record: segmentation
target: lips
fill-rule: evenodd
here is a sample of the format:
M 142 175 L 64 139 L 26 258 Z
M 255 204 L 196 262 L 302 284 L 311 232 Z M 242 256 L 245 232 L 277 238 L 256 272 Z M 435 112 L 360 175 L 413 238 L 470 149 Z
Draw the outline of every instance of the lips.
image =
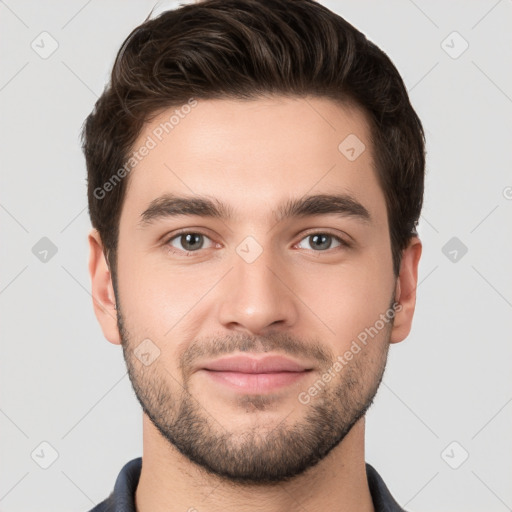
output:
M 302 364 L 285 357 L 277 356 L 267 356 L 259 359 L 246 356 L 233 356 L 216 360 L 205 364 L 204 369 L 212 371 L 225 372 L 232 372 L 252 374 L 274 373 L 287 372 L 299 372 L 308 371 L 313 369 Z
M 295 383 L 305 377 L 314 368 L 280 355 L 268 355 L 261 358 L 257 358 L 244 355 L 239 355 L 219 359 L 205 364 L 201 368 L 201 373 L 205 374 L 212 382 L 226 386 L 230 389 L 239 392 L 254 394 L 268 394 Z

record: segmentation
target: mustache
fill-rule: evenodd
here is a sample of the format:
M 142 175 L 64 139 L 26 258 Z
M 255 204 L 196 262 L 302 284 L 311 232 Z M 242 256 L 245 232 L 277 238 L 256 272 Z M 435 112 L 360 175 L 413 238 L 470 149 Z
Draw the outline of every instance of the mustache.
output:
M 217 336 L 204 339 L 195 339 L 181 350 L 179 357 L 179 366 L 184 375 L 188 374 L 196 360 L 202 358 L 216 358 L 238 352 L 249 352 L 257 354 L 272 352 L 284 355 L 296 356 L 315 361 L 322 367 L 328 367 L 335 359 L 335 355 L 317 340 L 308 340 L 299 338 L 283 332 L 253 337 L 244 333 L 238 333 L 225 336 Z

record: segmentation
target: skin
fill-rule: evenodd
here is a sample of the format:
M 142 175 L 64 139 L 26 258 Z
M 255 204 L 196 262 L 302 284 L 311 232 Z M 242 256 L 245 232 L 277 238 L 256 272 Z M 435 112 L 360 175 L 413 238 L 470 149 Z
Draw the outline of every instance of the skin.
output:
M 176 428 L 179 405 L 187 404 L 208 426 L 201 434 L 207 439 L 222 438 L 227 451 L 217 462 L 227 466 L 231 455 L 269 455 L 270 440 L 285 440 L 286 451 L 275 460 L 269 459 L 269 473 L 278 461 L 306 451 L 304 442 L 290 450 L 291 428 L 306 434 L 312 412 L 321 410 L 333 427 L 326 440 L 333 446 L 316 461 L 288 479 L 273 475 L 274 481 L 244 481 L 217 474 L 180 452 L 144 412 L 143 419 L 143 467 L 135 498 L 138 511 L 269 511 L 307 510 L 374 511 L 366 477 L 364 445 L 364 410 L 372 401 L 384 372 L 389 344 L 402 341 L 409 333 L 414 312 L 421 241 L 414 236 L 403 253 L 399 277 L 394 276 L 385 199 L 374 168 L 368 121 L 360 109 L 319 97 L 302 98 L 274 97 L 250 101 L 202 100 L 131 172 L 120 220 L 116 294 L 98 231 L 89 233 L 91 275 L 94 310 L 105 336 L 112 344 L 122 344 L 131 379 L 140 401 L 153 408 L 161 427 Z M 243 343 L 250 353 L 283 353 L 314 368 L 294 383 L 264 395 L 242 394 L 214 381 L 197 369 L 204 351 L 211 358 L 240 351 Z M 141 215 L 152 201 L 164 193 L 215 198 L 232 208 L 233 216 L 228 219 L 184 215 L 160 219 L 141 227 Z M 307 195 L 347 193 L 369 211 L 370 221 L 330 213 L 278 220 L 276 212 L 282 202 Z M 320 379 L 337 356 L 343 355 L 362 331 L 374 324 L 394 300 L 401 305 L 391 321 L 307 404 L 300 403 L 298 396 Z M 355 161 L 349 161 L 337 148 L 349 134 L 356 134 L 367 148 Z M 173 237 L 181 228 L 208 236 L 202 249 L 184 252 L 182 239 Z M 160 352 L 154 362 L 145 367 L 133 353 L 144 339 L 150 339 Z M 319 251 L 308 236 L 313 232 L 335 235 L 352 244 L 349 248 L 332 239 L 330 249 Z M 249 264 L 236 249 L 249 235 L 257 241 L 262 253 Z M 171 113 L 171 108 L 146 125 L 134 147 L 138 148 Z

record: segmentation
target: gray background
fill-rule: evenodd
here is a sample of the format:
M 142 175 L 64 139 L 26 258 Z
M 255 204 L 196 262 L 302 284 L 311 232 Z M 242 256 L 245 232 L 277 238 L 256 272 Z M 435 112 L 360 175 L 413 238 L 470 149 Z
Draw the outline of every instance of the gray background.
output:
M 511 142 L 512 130 L 512 1 L 326 1 L 322 3 L 341 14 L 390 55 L 403 77 L 415 107 L 426 128 L 428 159 L 425 206 L 419 231 L 424 244 L 415 322 L 408 340 L 391 347 L 388 367 L 375 403 L 367 415 L 366 460 L 376 467 L 400 504 L 411 511 L 512 511 L 512 383 L 510 379 L 512 276 L 505 263 L 512 261 L 512 238 L 509 230 L 512 205 Z M 93 313 L 87 264 L 89 222 L 86 203 L 85 168 L 78 141 L 80 126 L 103 88 L 119 46 L 132 28 L 144 20 L 155 2 L 111 0 L 36 1 L 0 0 L 0 138 L 1 184 L 0 191 L 1 251 L 0 298 L 2 321 L 0 428 L 0 511 L 86 511 L 109 494 L 122 464 L 142 453 L 141 413 L 126 374 L 121 348 L 105 341 Z M 47 59 L 39 55 L 52 49 L 52 38 L 59 46 Z M 160 1 L 157 12 L 178 4 Z

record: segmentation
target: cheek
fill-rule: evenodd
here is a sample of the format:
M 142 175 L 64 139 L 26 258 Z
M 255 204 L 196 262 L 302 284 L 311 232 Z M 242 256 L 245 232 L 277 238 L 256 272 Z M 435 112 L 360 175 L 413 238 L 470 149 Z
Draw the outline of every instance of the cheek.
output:
M 392 271 L 385 270 L 380 261 L 361 261 L 356 264 L 342 265 L 335 268 L 325 269 L 319 274 L 310 273 L 308 277 L 308 283 L 316 283 L 316 286 L 302 283 L 301 290 L 298 294 L 308 306 L 328 328 L 337 346 L 337 353 L 367 328 L 374 325 L 381 315 L 387 311 L 392 297 L 393 287 Z
M 124 255 L 118 261 L 118 279 L 119 295 L 127 325 L 139 336 L 153 337 L 164 343 L 188 326 L 189 320 L 196 317 L 204 298 L 217 281 L 221 269 L 207 266 L 195 269 L 173 266 L 161 254 L 157 257 L 149 257 L 143 254 L 132 254 L 119 252 Z

